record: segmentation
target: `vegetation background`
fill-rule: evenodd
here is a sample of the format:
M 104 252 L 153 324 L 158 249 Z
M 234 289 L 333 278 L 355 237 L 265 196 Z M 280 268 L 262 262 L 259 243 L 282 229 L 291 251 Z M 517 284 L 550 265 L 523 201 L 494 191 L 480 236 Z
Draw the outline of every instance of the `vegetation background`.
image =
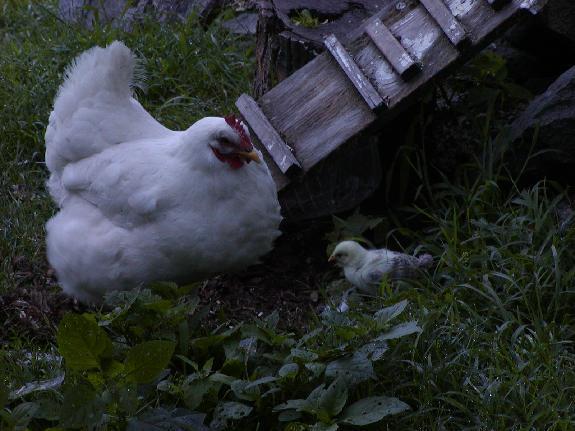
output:
M 399 146 L 386 173 L 405 205 L 379 208 L 368 217 L 357 213 L 334 218 L 325 237 L 314 238 L 316 248 L 322 251 L 341 238 L 362 236 L 378 245 L 403 246 L 407 252 L 430 252 L 436 261 L 433 270 L 414 282 L 393 284 L 385 281 L 374 295 L 356 299 L 348 313 L 336 312 L 337 293 L 346 287 L 337 272 L 326 272 L 313 288 L 324 307 L 310 306 L 304 324 L 295 324 L 276 312 L 255 319 L 239 318 L 233 309 L 212 318 L 211 325 L 204 324 L 208 312 L 197 296 L 198 287 L 160 283 L 142 291 L 112 295 L 103 309 L 86 309 L 61 296 L 44 256 L 44 223 L 55 210 L 44 188 L 43 137 L 52 103 L 66 66 L 81 51 L 120 38 L 143 59 L 148 78 L 136 94 L 147 110 L 170 128 L 184 128 L 200 117 L 230 112 L 239 93 L 249 91 L 253 68 L 253 40 L 230 35 L 218 25 L 234 13 L 227 10 L 206 30 L 194 20 L 164 26 L 149 20 L 128 33 L 105 25 L 88 30 L 60 21 L 55 2 L 5 0 L 0 3 L 0 251 L 0 319 L 5 320 L 0 339 L 0 430 L 135 429 L 335 430 L 340 429 L 511 430 L 575 430 L 574 274 L 575 268 L 573 217 L 567 189 L 550 181 L 525 182 L 524 175 L 537 150 L 510 161 L 504 125 L 509 107 L 520 105 L 530 96 L 507 77 L 505 61 L 493 54 L 483 53 L 445 85 L 466 95 L 456 109 L 467 141 L 478 155 L 445 176 L 429 159 L 429 152 L 442 142 L 429 140 L 428 127 L 442 97 L 430 92 L 410 122 L 407 136 Z M 301 288 L 294 280 L 292 290 L 297 295 Z M 37 305 L 24 308 L 25 299 Z

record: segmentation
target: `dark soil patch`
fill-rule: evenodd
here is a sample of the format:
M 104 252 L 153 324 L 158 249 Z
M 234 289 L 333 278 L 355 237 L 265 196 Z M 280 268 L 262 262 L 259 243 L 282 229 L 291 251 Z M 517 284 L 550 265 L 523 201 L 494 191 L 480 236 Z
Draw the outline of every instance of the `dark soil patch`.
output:
M 291 226 L 284 229 L 284 235 L 278 239 L 275 248 L 262 262 L 239 274 L 218 276 L 205 282 L 200 291 L 201 303 L 210 309 L 204 323 L 207 328 L 212 328 L 227 320 L 233 322 L 248 321 L 256 317 L 263 317 L 274 311 L 280 313 L 280 327 L 301 331 L 310 317 L 320 307 L 321 293 L 317 290 L 338 273 L 327 263 L 323 234 L 331 228 L 331 221 L 327 219 L 298 226 Z M 86 311 L 88 307 L 62 293 L 58 285 L 53 271 L 46 262 L 33 263 L 23 256 L 12 259 L 11 277 L 17 287 L 0 297 L 0 322 L 4 323 L 0 328 L 0 344 L 14 337 L 26 337 L 41 342 L 47 342 L 53 339 L 58 323 L 64 314 L 69 311 L 79 312 Z
M 277 240 L 274 250 L 258 265 L 254 266 L 239 274 L 219 276 L 207 281 L 200 291 L 202 302 L 210 307 L 209 322 L 215 325 L 223 320 L 241 321 L 250 320 L 254 317 L 263 317 L 275 311 L 280 314 L 280 327 L 300 330 L 304 329 L 310 317 L 321 305 L 321 289 L 338 274 L 327 262 L 326 243 L 323 239 L 325 232 L 332 228 L 331 220 L 324 219 L 308 223 L 284 228 L 284 235 Z
M 25 337 L 40 342 L 45 342 L 53 338 L 57 324 L 65 313 L 69 311 L 79 312 L 87 308 L 70 297 L 63 294 L 57 285 L 53 270 L 49 268 L 47 262 L 33 263 L 23 256 L 18 256 L 12 259 L 12 272 L 10 276 L 16 285 L 14 289 L 0 296 L 0 322 L 4 323 L 0 327 L 0 343 L 14 337 Z

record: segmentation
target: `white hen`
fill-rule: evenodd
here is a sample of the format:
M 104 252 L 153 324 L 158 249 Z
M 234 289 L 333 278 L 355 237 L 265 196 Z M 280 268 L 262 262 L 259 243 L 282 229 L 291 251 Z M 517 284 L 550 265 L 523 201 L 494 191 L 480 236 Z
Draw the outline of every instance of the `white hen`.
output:
M 184 131 L 171 131 L 160 124 L 133 98 L 131 88 L 136 60 L 131 51 L 121 42 L 115 42 L 105 48 L 95 47 L 81 54 L 69 68 L 54 104 L 46 134 L 46 162 L 51 174 L 47 184 L 50 192 L 60 210 L 47 224 L 47 255 L 65 292 L 85 301 L 98 301 L 107 291 L 132 288 L 142 283 L 157 280 L 184 282 L 202 279 L 215 273 L 238 270 L 256 262 L 259 257 L 271 250 L 281 219 L 275 184 L 265 164 L 260 162 L 261 153 L 254 149 L 245 128 L 234 118 L 203 118 Z

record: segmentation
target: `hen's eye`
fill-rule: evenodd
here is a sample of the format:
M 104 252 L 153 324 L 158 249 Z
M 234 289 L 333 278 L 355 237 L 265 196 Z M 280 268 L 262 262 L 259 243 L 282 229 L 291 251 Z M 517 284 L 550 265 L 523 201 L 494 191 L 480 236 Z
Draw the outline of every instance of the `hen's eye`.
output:
M 228 139 L 226 138 L 219 138 L 219 143 L 225 146 L 232 147 L 235 145 Z

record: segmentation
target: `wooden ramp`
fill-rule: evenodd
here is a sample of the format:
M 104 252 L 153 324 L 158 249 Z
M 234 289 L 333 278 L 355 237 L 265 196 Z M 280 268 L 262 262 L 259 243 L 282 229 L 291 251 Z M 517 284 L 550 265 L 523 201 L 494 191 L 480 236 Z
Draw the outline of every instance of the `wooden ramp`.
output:
M 294 178 L 302 176 L 341 145 L 367 128 L 382 125 L 404 107 L 415 100 L 420 92 L 434 80 L 466 60 L 492 40 L 495 35 L 526 13 L 537 14 L 548 0 L 397 0 L 382 3 L 381 11 L 369 19 L 345 40 L 339 40 L 330 34 L 324 40 L 326 51 L 287 78 L 256 101 L 244 93 L 235 103 L 251 129 L 255 144 L 262 150 L 280 191 Z

